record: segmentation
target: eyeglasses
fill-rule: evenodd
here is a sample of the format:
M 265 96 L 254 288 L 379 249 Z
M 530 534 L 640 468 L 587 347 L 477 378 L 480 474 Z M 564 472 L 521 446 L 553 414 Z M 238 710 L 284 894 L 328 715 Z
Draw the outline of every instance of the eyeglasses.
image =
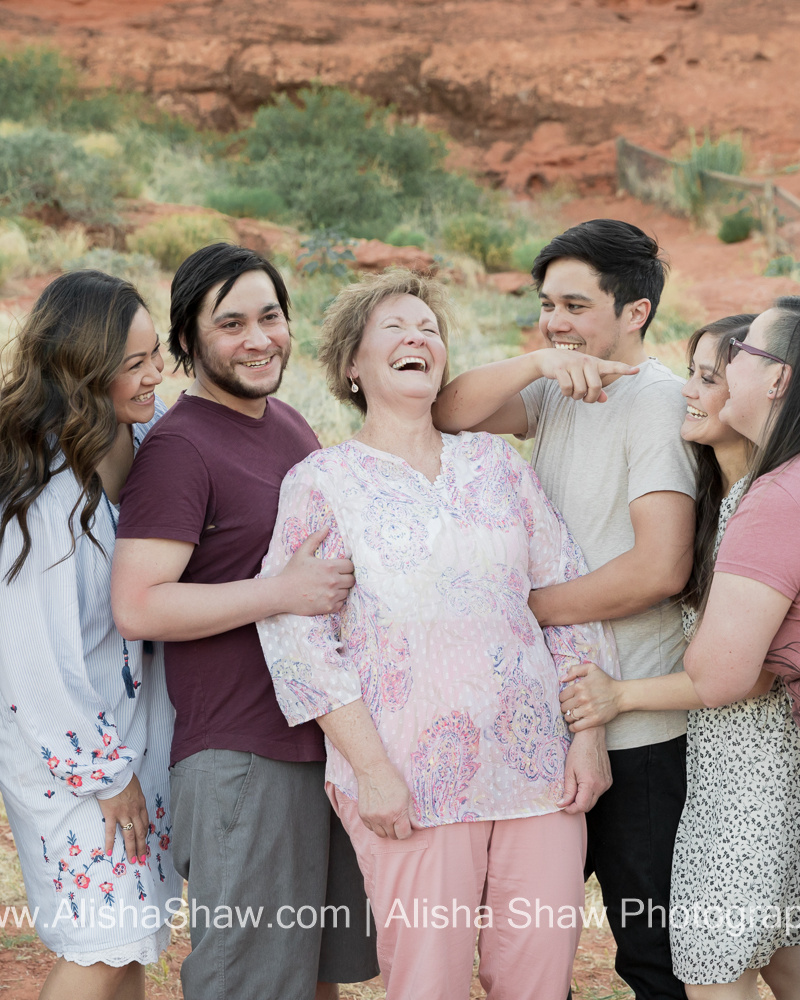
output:
M 741 350 L 752 355 L 766 358 L 772 361 L 784 365 L 788 363 L 785 360 L 774 355 L 754 347 L 746 342 L 738 340 L 736 337 L 731 337 L 729 341 L 727 362 L 729 365 Z

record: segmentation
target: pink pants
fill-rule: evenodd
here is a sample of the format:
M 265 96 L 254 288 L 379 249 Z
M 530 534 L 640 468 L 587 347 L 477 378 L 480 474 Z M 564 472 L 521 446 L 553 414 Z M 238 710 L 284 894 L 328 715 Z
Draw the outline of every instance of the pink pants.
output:
M 357 804 L 328 784 L 327 791 L 354 846 L 373 913 L 379 962 L 389 1000 L 465 1000 L 469 997 L 476 935 L 480 954 L 480 980 L 490 1000 L 565 1000 L 582 926 L 581 908 L 584 902 L 583 865 L 586 848 L 585 817 L 561 812 L 530 818 L 455 824 L 415 831 L 406 841 L 383 839 L 368 831 L 359 817 Z

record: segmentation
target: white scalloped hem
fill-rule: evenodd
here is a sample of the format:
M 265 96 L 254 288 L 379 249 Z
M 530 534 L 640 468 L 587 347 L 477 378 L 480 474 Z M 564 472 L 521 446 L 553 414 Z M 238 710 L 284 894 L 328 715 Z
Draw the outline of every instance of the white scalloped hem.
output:
M 169 947 L 171 928 L 165 923 L 153 934 L 126 945 L 122 944 L 112 948 L 90 952 L 56 952 L 57 956 L 83 967 L 101 963 L 117 968 L 136 962 L 145 965 L 157 962 L 161 953 Z

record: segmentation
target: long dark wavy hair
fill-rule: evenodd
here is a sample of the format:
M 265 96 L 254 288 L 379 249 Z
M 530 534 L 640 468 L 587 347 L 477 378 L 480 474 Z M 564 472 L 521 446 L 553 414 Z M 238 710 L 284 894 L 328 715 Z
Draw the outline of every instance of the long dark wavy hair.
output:
M 712 446 L 692 442 L 697 464 L 697 497 L 692 572 L 680 596 L 683 602 L 697 611 L 701 611 L 705 604 L 713 575 L 714 560 L 713 555 L 721 503 L 724 498 L 723 476 Z M 690 338 L 687 347 L 687 360 L 690 367 L 693 363 L 694 355 L 701 338 L 707 334 L 717 338 L 718 344 L 714 373 L 718 376 L 725 368 L 729 339 L 733 336 L 740 340 L 745 338 L 751 323 L 758 314 L 739 314 L 726 317 L 703 326 L 696 330 Z
M 800 454 L 800 296 L 788 296 L 777 299 L 773 307 L 776 314 L 766 333 L 767 350 L 785 360 L 786 365 L 791 367 L 791 376 L 783 387 L 783 394 L 773 402 L 770 415 L 758 446 L 751 477 L 751 483 L 772 471 L 785 462 Z M 765 359 L 756 359 L 762 364 L 777 364 Z
M 70 469 L 83 490 L 67 519 L 73 546 L 65 558 L 75 549 L 74 519 L 80 507 L 79 528 L 99 547 L 90 527 L 103 490 L 96 467 L 113 443 L 118 426 L 109 389 L 123 359 L 128 333 L 136 312 L 146 304 L 130 283 L 92 269 L 64 274 L 48 285 L 35 303 L 14 344 L 13 362 L 0 387 L 0 544 L 11 521 L 16 517 L 22 534 L 22 549 L 5 577 L 8 584 L 20 573 L 33 545 L 26 516 L 53 476 Z

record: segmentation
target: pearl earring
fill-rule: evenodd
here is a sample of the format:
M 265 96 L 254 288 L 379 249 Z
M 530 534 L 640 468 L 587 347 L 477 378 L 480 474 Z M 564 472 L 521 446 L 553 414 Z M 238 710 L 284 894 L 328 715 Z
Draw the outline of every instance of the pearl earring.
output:
M 354 394 L 358 393 L 359 389 L 358 385 L 353 380 L 351 383 L 351 392 Z

